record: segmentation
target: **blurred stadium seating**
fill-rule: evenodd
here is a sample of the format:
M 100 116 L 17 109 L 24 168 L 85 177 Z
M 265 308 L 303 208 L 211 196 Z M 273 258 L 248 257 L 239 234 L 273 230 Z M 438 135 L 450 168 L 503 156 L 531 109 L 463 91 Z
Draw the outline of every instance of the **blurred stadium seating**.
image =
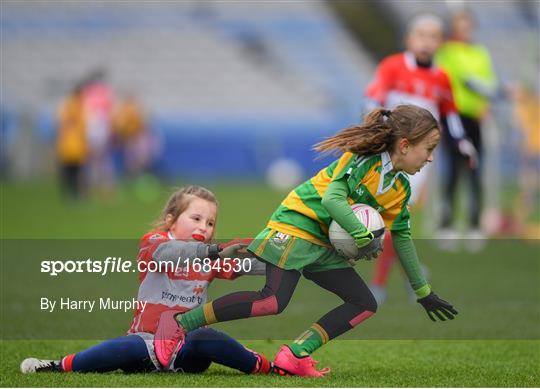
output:
M 134 91 L 151 114 L 151 126 L 162 146 L 155 171 L 162 176 L 262 178 L 273 160 L 284 158 L 296 160 L 308 175 L 323 166 L 327 160 L 315 160 L 310 148 L 316 141 L 340 128 L 358 120 L 363 91 L 372 74 L 374 62 L 370 53 L 348 33 L 333 11 L 330 2 L 316 1 L 286 2 L 232 2 L 187 0 L 178 2 L 2 1 L 2 111 L 10 111 L 9 122 L 29 125 L 42 148 L 32 151 L 33 162 L 52 157 L 43 151 L 52 146 L 55 128 L 54 116 L 57 105 L 74 83 L 99 66 L 105 68 L 110 82 L 117 92 Z M 533 6 L 526 10 L 527 2 L 473 2 L 469 2 L 479 21 L 478 37 L 491 51 L 501 81 L 525 79 L 535 88 L 538 83 L 538 10 Z M 446 15 L 453 2 L 378 2 L 402 27 L 412 14 L 425 11 Z M 46 163 L 26 163 L 33 175 L 45 174 Z M 508 127 L 508 110 L 503 108 L 496 117 L 499 126 Z M 15 136 L 3 140 L 18 144 Z M 516 165 L 510 160 L 502 165 Z M 15 155 L 26 155 L 12 150 Z
M 353 42 L 324 3 L 312 2 L 277 3 L 266 2 L 256 3 L 201 2 L 197 1 L 136 3 L 119 1 L 106 3 L 45 1 L 40 3 L 14 2 L 3 4 L 2 24 L 3 92 L 5 99 L 34 116 L 37 135 L 51 141 L 55 132 L 54 114 L 57 104 L 73 83 L 98 66 L 106 68 L 114 89 L 135 91 L 152 115 L 152 127 L 161 134 L 162 149 L 157 165 L 159 173 L 166 176 L 261 177 L 272 160 L 281 157 L 293 158 L 311 172 L 315 170 L 310 145 L 341 127 L 357 120 L 362 89 L 370 75 L 373 64 L 369 55 Z

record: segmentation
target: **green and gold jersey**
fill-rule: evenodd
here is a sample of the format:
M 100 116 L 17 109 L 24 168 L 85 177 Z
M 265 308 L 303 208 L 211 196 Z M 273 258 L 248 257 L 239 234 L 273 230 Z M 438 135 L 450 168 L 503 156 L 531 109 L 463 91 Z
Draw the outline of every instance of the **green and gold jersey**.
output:
M 326 209 L 322 206 L 321 201 L 330 183 L 334 180 L 346 177 L 348 182 L 349 192 L 347 200 L 350 204 L 359 203 L 368 204 L 380 212 L 383 218 L 387 229 L 394 231 L 406 230 L 410 228 L 410 215 L 407 206 L 411 192 L 408 177 L 404 172 L 392 173 L 393 166 L 389 154 L 385 152 L 370 156 L 360 156 L 347 151 L 337 160 L 310 179 L 291 191 L 271 217 L 267 227 L 294 236 L 325 246 L 329 246 L 328 229 L 332 220 Z

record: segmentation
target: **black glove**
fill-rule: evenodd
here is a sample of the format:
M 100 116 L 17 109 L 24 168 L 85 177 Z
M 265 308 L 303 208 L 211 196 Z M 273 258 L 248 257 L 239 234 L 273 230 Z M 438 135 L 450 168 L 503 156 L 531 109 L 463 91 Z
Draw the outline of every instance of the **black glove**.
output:
M 358 258 L 362 258 L 366 260 L 372 260 L 377 258 L 383 250 L 383 243 L 384 239 L 382 237 L 385 231 L 384 227 L 371 233 L 373 237 L 369 243 L 363 247 L 359 248 L 359 254 Z
M 451 304 L 444 300 L 438 297 L 435 293 L 431 292 L 428 296 L 419 299 L 416 301 L 423 306 L 427 313 L 429 317 L 432 321 L 437 321 L 435 315 L 440 321 L 444 321 L 447 319 L 451 320 L 454 319 L 454 315 L 457 315 L 458 313 Z

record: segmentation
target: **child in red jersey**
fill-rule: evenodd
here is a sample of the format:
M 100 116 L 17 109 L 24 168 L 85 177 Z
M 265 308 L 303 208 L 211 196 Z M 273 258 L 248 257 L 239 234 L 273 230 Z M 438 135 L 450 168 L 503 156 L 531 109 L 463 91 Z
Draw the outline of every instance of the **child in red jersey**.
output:
M 48 371 L 105 372 L 120 369 L 126 372 L 177 371 L 199 373 L 204 371 L 214 362 L 248 373 L 269 373 L 272 364 L 263 355 L 247 349 L 231 337 L 209 328 L 203 328 L 187 337 L 183 349 L 168 366 L 162 366 L 156 357 L 153 344 L 155 331 L 161 315 L 168 312 L 175 313 L 188 311 L 206 302 L 208 285 L 215 278 L 233 279 L 241 274 L 264 274 L 264 265 L 254 259 L 248 259 L 250 266 L 234 266 L 218 268 L 188 266 L 190 260 L 197 258 L 215 260 L 239 256 L 250 240 L 237 239 L 223 244 L 212 244 L 217 217 L 217 201 L 213 193 L 202 187 L 190 186 L 175 192 L 168 201 L 155 231 L 145 234 L 141 240 L 138 254 L 140 286 L 137 299 L 146 303 L 143 308 L 139 308 L 135 313 L 128 335 L 105 341 L 86 350 L 66 356 L 60 360 L 43 360 L 35 358 L 27 358 L 21 364 L 21 372 L 26 373 Z M 157 268 L 159 264 L 176 266 L 162 266 L 159 271 L 145 271 Z

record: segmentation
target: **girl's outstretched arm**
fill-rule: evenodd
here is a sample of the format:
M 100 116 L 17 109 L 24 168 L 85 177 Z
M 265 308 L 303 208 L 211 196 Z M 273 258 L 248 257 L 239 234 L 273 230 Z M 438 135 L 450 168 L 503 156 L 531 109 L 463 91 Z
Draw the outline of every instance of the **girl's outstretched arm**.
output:
M 398 231 L 392 231 L 392 242 L 401 264 L 408 278 L 410 283 L 418 298 L 426 297 L 431 292 L 431 288 L 422 273 L 420 263 L 415 246 L 411 238 L 410 230 L 402 230 Z
M 159 244 L 153 254 L 153 258 L 156 262 L 177 261 L 179 258 L 184 259 L 204 258 L 217 259 L 219 255 L 219 248 L 217 244 L 208 244 L 200 242 L 174 240 L 170 240 Z

